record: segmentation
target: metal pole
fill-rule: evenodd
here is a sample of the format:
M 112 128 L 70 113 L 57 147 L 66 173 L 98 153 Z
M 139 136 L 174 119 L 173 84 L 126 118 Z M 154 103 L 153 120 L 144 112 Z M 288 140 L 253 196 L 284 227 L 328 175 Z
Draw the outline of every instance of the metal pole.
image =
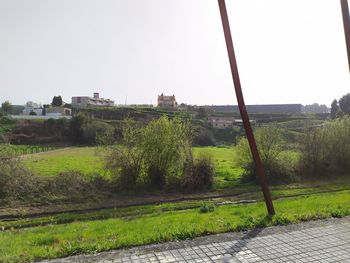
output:
M 261 187 L 264 197 L 266 205 L 269 215 L 274 215 L 275 213 L 269 189 L 262 162 L 257 148 L 256 143 L 250 123 L 245 104 L 243 96 L 237 63 L 234 49 L 230 27 L 226 7 L 225 0 L 218 0 L 221 17 L 227 48 L 233 80 L 237 99 L 240 112 L 251 151 L 255 164 Z
M 346 42 L 347 48 L 348 59 L 349 69 L 350 71 L 350 16 L 349 11 L 348 0 L 340 0 L 342 11 L 343 22 L 345 35 Z

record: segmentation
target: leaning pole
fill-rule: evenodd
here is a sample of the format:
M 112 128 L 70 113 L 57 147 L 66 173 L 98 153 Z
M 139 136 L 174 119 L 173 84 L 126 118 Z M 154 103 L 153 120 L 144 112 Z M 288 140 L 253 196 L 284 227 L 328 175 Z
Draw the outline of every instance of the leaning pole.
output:
M 229 22 L 227 12 L 225 0 L 218 0 L 221 17 L 225 38 L 229 60 L 234 84 L 235 91 L 237 99 L 240 112 L 243 122 L 246 134 L 254 161 L 258 177 L 259 177 L 261 187 L 264 197 L 267 209 L 269 215 L 274 215 L 275 212 L 264 169 L 257 147 L 253 132 L 248 115 L 245 104 L 242 91 L 239 73 L 235 54 Z
M 348 0 L 340 0 L 342 12 L 343 22 L 345 37 L 347 49 L 348 61 L 349 69 L 350 71 L 350 16 L 349 11 Z

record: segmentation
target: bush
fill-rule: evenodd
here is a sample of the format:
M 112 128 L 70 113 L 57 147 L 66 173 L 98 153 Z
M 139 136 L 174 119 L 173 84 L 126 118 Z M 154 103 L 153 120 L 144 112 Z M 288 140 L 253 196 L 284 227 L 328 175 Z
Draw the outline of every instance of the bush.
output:
M 70 123 L 71 135 L 72 142 L 75 143 L 79 144 L 84 143 L 84 126 L 85 126 L 91 122 L 91 118 L 86 114 L 82 112 L 79 112 L 72 118 Z
M 203 155 L 196 159 L 192 168 L 185 178 L 184 177 L 184 182 L 183 187 L 185 192 L 192 192 L 208 190 L 212 188 L 213 184 L 213 180 L 215 173 L 214 164 L 213 159 L 209 156 Z
M 216 129 L 212 128 L 211 130 L 213 134 L 216 144 L 227 144 L 229 145 L 236 144 L 239 137 L 240 136 L 244 134 L 244 130 L 241 128 L 237 127 L 233 127 L 233 128 L 220 129 Z
M 143 139 L 142 146 L 144 153 L 144 162 L 150 186 L 160 189 L 164 188 L 166 185 L 169 187 L 182 179 L 186 167 L 186 163 L 191 159 L 191 131 L 190 124 L 186 121 L 181 121 L 180 119 L 176 118 L 170 120 L 166 117 L 161 117 L 160 119 L 152 121 L 143 129 Z
M 106 158 L 106 168 L 111 173 L 116 185 L 120 189 L 130 189 L 138 186 L 161 189 L 180 189 L 186 174 L 192 174 L 193 165 L 191 147 L 191 128 L 189 122 L 178 119 L 179 118 L 169 119 L 166 117 L 161 117 L 160 119 L 151 121 L 146 127 L 139 127 L 134 121 L 128 120 L 123 124 L 122 135 L 119 145 L 113 146 L 109 151 Z
M 265 173 L 270 184 L 287 183 L 293 181 L 293 172 L 294 168 L 290 160 L 283 158 L 282 152 L 284 143 L 282 137 L 282 130 L 274 125 L 267 126 L 258 128 L 255 132 L 255 137 L 259 153 L 264 166 Z M 237 164 L 245 170 L 242 178 L 243 181 L 258 181 L 255 166 L 247 139 L 241 138 L 237 146 Z
M 35 197 L 42 193 L 43 185 L 42 180 L 34 175 L 26 169 L 25 169 L 16 153 L 7 145 L 1 145 L 0 148 L 0 199 L 15 199 L 19 200 L 30 199 Z
M 90 179 L 80 173 L 74 171 L 62 173 L 57 176 L 49 177 L 43 177 L 35 175 L 26 169 L 22 164 L 20 159 L 12 149 L 6 145 L 2 145 L 0 148 L 0 203 L 3 202 L 20 201 L 42 203 L 51 203 L 59 201 L 83 200 L 90 196 L 95 194 L 100 191 L 109 190 L 105 180 L 101 180 L 100 176 Z
M 91 118 L 87 113 L 83 112 L 79 112 L 79 113 L 75 115 L 72 119 L 70 124 L 71 132 L 71 138 L 74 143 L 78 144 L 99 145 L 111 145 L 114 141 L 114 131 L 113 127 L 109 124 L 105 122 L 96 120 Z
M 340 175 L 348 173 L 350 166 L 350 117 L 345 116 L 343 117 L 332 121 L 325 124 L 324 126 L 308 131 L 302 143 L 302 155 L 300 165 L 300 173 L 305 176 L 318 177 L 327 177 L 336 175 Z
M 0 124 L 3 125 L 8 125 L 15 124 L 16 122 L 16 120 L 12 118 L 4 116 L 5 117 L 1 117 L 1 114 L 0 116 Z
M 215 146 L 216 144 L 215 138 L 210 130 L 200 127 L 198 131 L 195 134 L 193 140 L 193 145 L 200 146 Z
M 203 202 L 199 209 L 199 212 L 202 213 L 209 213 L 214 212 L 216 207 L 215 208 L 215 204 L 208 204 L 204 202 Z
M 71 171 L 69 172 L 60 173 L 59 175 L 47 178 L 45 182 L 45 188 L 46 192 L 57 195 L 69 197 L 73 197 L 80 196 L 80 198 L 85 198 L 83 197 L 92 193 L 96 193 L 97 189 L 95 185 L 96 179 L 91 180 L 81 173 L 79 172 Z
M 93 120 L 89 123 L 83 126 L 83 130 L 84 142 L 90 145 L 103 144 L 112 144 L 113 142 L 113 127 L 105 122 Z
M 137 181 L 140 178 L 144 162 L 144 151 L 142 147 L 142 129 L 138 127 L 136 123 L 129 119 L 124 122 L 122 129 L 122 136 L 120 140 L 118 145 L 111 147 L 106 157 L 106 170 L 110 172 L 114 181 L 115 186 L 119 189 L 125 190 L 126 189 L 131 189 L 136 187 Z

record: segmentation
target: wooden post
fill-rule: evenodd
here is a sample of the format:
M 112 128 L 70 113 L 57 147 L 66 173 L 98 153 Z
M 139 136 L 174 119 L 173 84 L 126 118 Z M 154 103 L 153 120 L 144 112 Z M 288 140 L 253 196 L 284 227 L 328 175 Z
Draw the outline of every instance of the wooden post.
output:
M 349 11 L 348 0 L 340 0 L 342 11 L 343 22 L 345 37 L 347 49 L 348 61 L 349 69 L 350 71 L 350 16 Z
M 230 27 L 227 12 L 225 0 L 218 0 L 221 17 L 226 43 L 234 85 L 239 108 L 240 112 L 243 122 L 246 134 L 254 161 L 259 179 L 261 187 L 264 197 L 267 209 L 269 215 L 274 215 L 275 212 L 272 200 L 264 170 L 262 162 L 257 148 L 256 143 L 245 104 L 242 91 L 238 68 L 234 49 Z

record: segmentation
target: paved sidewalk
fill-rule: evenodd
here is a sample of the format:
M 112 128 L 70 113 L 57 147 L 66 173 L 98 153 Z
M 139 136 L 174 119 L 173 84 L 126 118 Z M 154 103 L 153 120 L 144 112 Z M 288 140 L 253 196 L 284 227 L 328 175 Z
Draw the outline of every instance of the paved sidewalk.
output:
M 199 238 L 192 241 L 176 242 L 158 245 L 140 247 L 128 250 L 121 250 L 102 253 L 95 255 L 83 255 L 52 261 L 49 262 L 106 262 L 110 263 L 133 262 L 160 262 L 164 263 L 177 262 L 224 262 L 251 263 L 266 262 L 270 263 L 283 262 L 294 262 L 298 263 L 317 262 L 350 262 L 350 217 L 347 218 L 313 222 L 281 227 L 274 227 L 252 231 L 244 233 L 232 233 Z

